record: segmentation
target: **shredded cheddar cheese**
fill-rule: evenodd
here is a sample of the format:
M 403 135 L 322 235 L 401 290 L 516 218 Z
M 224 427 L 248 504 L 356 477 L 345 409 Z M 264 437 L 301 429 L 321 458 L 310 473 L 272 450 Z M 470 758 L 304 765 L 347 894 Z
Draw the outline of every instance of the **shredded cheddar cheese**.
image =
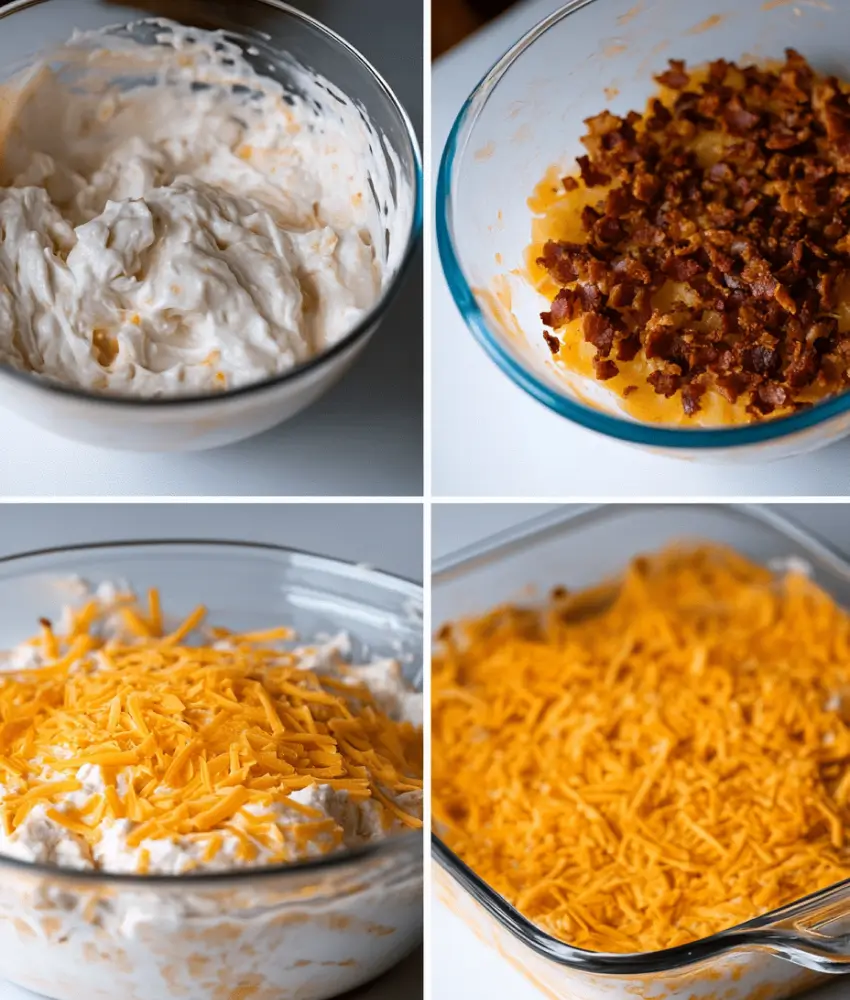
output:
M 558 591 L 544 610 L 507 606 L 442 630 L 433 661 L 432 811 L 437 831 L 463 860 L 522 913 L 552 935 L 575 946 L 597 951 L 640 952 L 693 942 L 850 876 L 850 616 L 802 572 L 775 574 L 723 548 L 674 549 L 633 563 L 621 580 L 575 596 Z
M 145 609 L 130 595 L 120 595 L 109 609 L 92 600 L 74 613 L 67 634 L 59 635 L 47 619 L 29 644 L 41 659 L 41 666 L 0 674 L 0 816 L 6 836 L 12 838 L 38 804 L 46 805 L 45 817 L 93 846 L 110 823 L 129 820 L 128 847 L 138 849 L 138 872 L 147 873 L 151 866 L 151 842 L 166 840 L 199 843 L 198 860 L 208 863 L 221 851 L 225 832 L 238 842 L 237 857 L 251 862 L 261 849 L 270 864 L 302 856 L 306 841 L 321 853 L 341 846 L 342 830 L 334 818 L 289 796 L 312 786 L 346 794 L 351 803 L 375 801 L 386 826 L 421 827 L 421 820 L 403 805 L 403 793 L 422 787 L 421 730 L 408 722 L 393 720 L 379 708 L 368 688 L 354 678 L 325 675 L 304 668 L 297 653 L 281 646 L 293 633 L 284 627 L 239 635 L 218 627 L 191 641 L 204 621 L 206 610 L 199 606 L 178 627 L 166 632 L 158 591 L 150 591 Z M 102 790 L 87 794 L 86 775 L 99 768 Z M 121 631 L 102 627 L 107 616 Z

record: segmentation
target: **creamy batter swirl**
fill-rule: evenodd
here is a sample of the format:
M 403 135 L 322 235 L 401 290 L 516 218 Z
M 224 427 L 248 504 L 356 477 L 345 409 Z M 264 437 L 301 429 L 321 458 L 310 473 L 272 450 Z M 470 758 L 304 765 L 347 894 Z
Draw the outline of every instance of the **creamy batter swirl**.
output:
M 239 48 L 217 35 L 160 22 L 159 45 L 144 45 L 109 34 L 80 34 L 2 90 L 0 105 L 0 362 L 82 388 L 148 397 L 221 391 L 279 374 L 318 355 L 340 340 L 371 310 L 397 266 L 386 247 L 411 221 L 405 193 L 392 198 L 386 148 L 358 108 L 324 81 L 297 67 L 286 67 L 298 95 L 253 71 Z

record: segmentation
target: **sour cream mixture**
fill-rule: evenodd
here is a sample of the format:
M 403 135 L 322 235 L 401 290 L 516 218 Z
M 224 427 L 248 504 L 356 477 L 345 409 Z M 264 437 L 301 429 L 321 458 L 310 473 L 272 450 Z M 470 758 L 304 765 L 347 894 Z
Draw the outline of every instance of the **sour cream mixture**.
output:
M 84 389 L 147 397 L 222 391 L 277 375 L 320 354 L 344 337 L 373 307 L 398 266 L 410 220 L 409 198 L 391 152 L 358 107 L 324 80 L 282 57 L 288 89 L 256 72 L 241 49 L 220 35 L 155 21 L 156 44 L 139 44 L 126 31 L 79 34 L 1 90 L 0 104 L 0 362 Z

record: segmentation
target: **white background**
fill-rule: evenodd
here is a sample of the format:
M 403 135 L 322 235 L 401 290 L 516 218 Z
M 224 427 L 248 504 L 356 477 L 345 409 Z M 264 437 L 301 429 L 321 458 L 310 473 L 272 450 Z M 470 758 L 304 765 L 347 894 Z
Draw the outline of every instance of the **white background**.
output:
M 436 496 L 627 498 L 638 496 L 840 496 L 850 493 L 850 439 L 825 451 L 771 465 L 718 466 L 656 456 L 591 433 L 545 409 L 501 373 L 472 338 L 454 304 L 443 275 L 432 234 L 432 455 L 433 491 Z M 442 149 L 463 102 L 496 60 L 543 17 L 562 5 L 560 0 L 526 0 L 435 63 L 432 81 L 432 169 L 434 189 Z M 683 0 L 694 11 L 695 22 L 706 16 L 707 0 Z
M 554 509 L 555 504 L 511 504 L 499 503 L 477 504 L 434 504 L 432 520 L 432 551 L 434 560 L 448 555 L 458 549 Z M 841 502 L 821 504 L 776 504 L 775 509 L 805 528 L 822 537 L 850 557 L 850 505 Z
M 0 557 L 34 549 L 77 543 L 155 538 L 173 538 L 251 541 L 283 545 L 354 562 L 359 562 L 415 580 L 422 580 L 422 505 L 414 503 L 377 504 L 225 503 L 169 503 L 152 504 L 106 503 L 90 504 L 0 504 Z
M 0 496 L 111 496 L 122 495 L 191 496 L 418 496 L 422 494 L 422 387 L 423 383 L 422 258 L 416 255 L 404 286 L 355 368 L 322 400 L 289 422 L 254 439 L 209 452 L 172 455 L 152 455 L 115 452 L 70 443 L 30 425 L 0 409 Z M 422 75 L 422 7 L 418 0 L 293 0 L 294 5 L 324 21 L 362 51 L 388 81 L 421 133 L 423 98 Z M 9 39 L 11 20 L 0 29 L 3 48 Z M 59 18 L 64 3 L 54 0 Z

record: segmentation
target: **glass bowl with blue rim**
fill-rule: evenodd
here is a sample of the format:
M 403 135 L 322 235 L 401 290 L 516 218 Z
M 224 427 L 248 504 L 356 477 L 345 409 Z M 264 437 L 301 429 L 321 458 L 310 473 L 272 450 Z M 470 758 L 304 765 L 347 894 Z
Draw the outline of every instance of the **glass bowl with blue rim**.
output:
M 850 78 L 850 53 L 845 40 L 850 29 L 850 6 L 844 4 L 788 3 L 777 0 L 718 0 L 707 7 L 670 0 L 572 0 L 542 20 L 497 61 L 465 102 L 450 133 L 440 164 L 436 202 L 436 233 L 441 262 L 452 296 L 470 331 L 491 360 L 519 387 L 568 421 L 603 435 L 662 454 L 724 462 L 779 458 L 815 450 L 850 434 L 850 394 L 835 396 L 789 416 L 739 426 L 685 427 L 641 422 L 624 413 L 601 384 L 575 377 L 556 366 L 542 335 L 540 312 L 549 305 L 524 276 L 532 223 L 528 199 L 554 164 L 572 173 L 587 119 L 608 107 L 615 115 L 642 108 L 657 88 L 654 78 L 672 57 L 696 65 L 718 57 L 741 62 L 782 57 L 787 46 L 799 50 L 818 71 Z

